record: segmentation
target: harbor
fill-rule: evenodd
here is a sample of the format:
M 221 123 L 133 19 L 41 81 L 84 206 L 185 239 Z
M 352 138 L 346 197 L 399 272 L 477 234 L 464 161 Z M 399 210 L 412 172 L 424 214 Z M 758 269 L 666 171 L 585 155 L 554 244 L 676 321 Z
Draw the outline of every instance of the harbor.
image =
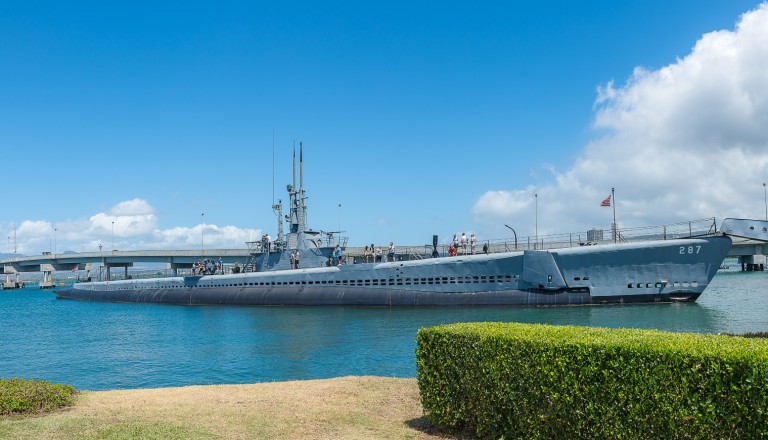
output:
M 768 0 L 584 4 L 573 2 L 482 2 L 477 4 L 256 2 L 172 4 L 71 3 L 45 8 L 33 2 L 8 2 L 0 15 L 3 55 L 3 175 L 6 186 L 0 218 L 0 439 L 155 438 L 356 438 L 434 440 L 480 438 L 768 438 L 768 81 Z

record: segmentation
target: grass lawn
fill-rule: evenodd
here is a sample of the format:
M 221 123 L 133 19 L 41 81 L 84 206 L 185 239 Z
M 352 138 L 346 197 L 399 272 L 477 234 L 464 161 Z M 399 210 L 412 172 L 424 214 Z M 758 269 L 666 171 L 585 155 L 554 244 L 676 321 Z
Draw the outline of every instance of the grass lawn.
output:
M 332 379 L 238 385 L 195 386 L 172 388 L 83 392 L 79 394 L 73 407 L 40 417 L 0 419 L 0 438 L 19 439 L 371 439 L 441 439 L 448 438 L 435 431 L 422 413 L 416 379 L 369 377 L 343 377 Z

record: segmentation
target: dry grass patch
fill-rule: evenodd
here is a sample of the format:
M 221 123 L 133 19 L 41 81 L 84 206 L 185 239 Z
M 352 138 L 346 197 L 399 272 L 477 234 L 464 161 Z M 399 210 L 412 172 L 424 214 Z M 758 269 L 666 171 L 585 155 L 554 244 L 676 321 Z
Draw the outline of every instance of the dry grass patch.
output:
M 438 439 L 422 414 L 417 380 L 374 377 L 343 377 L 334 379 L 240 385 L 196 386 L 174 388 L 83 392 L 72 409 L 36 419 L 0 421 L 0 438 L 73 439 L 117 438 L 122 439 L 187 439 L 191 438 L 230 439 L 288 438 L 295 439 Z

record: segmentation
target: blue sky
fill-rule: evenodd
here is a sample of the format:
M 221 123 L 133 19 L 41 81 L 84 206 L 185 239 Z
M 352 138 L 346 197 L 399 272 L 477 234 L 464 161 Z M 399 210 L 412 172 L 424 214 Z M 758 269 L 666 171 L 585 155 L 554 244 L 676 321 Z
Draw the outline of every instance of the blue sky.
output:
M 508 237 L 504 224 L 514 225 L 519 235 L 579 232 L 593 227 L 608 228 L 613 216 L 598 204 L 615 188 L 619 226 L 660 224 L 705 217 L 764 217 L 764 183 L 768 174 L 768 94 L 768 8 L 755 1 L 704 1 L 478 2 L 294 2 L 287 4 L 248 2 L 25 2 L 0 4 L 0 175 L 6 186 L 0 216 L 0 232 L 7 240 L 0 253 L 11 249 L 15 224 L 17 252 L 31 254 L 51 250 L 96 251 L 99 243 L 120 249 L 199 248 L 203 223 L 206 247 L 233 248 L 276 229 L 273 202 L 273 139 L 274 135 L 274 197 L 285 199 L 285 184 L 290 183 L 292 146 L 303 141 L 310 228 L 346 231 L 352 245 L 395 243 L 415 245 L 430 242 L 433 233 L 445 241 L 454 233 L 475 232 L 481 240 Z

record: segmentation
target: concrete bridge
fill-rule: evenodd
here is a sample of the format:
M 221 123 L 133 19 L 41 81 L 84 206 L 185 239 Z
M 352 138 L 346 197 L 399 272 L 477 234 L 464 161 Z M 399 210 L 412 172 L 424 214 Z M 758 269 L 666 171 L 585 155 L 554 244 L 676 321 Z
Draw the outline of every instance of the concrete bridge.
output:
M 755 240 L 737 238 L 733 238 L 733 245 L 728 253 L 728 257 L 738 257 L 740 263 L 743 271 L 750 271 L 765 270 L 766 266 L 766 255 L 768 255 L 768 243 Z
M 207 259 L 219 261 L 225 264 L 244 264 L 249 254 L 248 249 L 213 249 L 202 252 L 198 250 L 156 250 L 95 252 L 54 254 L 50 252 L 45 252 L 38 256 L 22 256 L 1 260 L 3 271 L 7 276 L 3 288 L 17 288 L 19 273 L 28 272 L 43 272 L 43 279 L 40 283 L 40 288 L 49 288 L 55 286 L 51 274 L 56 271 L 71 271 L 86 270 L 90 274 L 95 264 L 105 272 L 99 274 L 99 278 L 112 279 L 111 268 L 123 268 L 125 278 L 129 277 L 128 269 L 136 263 L 165 263 L 174 275 L 178 275 L 178 269 L 191 269 L 195 263 Z M 12 281 L 11 274 L 17 279 Z

